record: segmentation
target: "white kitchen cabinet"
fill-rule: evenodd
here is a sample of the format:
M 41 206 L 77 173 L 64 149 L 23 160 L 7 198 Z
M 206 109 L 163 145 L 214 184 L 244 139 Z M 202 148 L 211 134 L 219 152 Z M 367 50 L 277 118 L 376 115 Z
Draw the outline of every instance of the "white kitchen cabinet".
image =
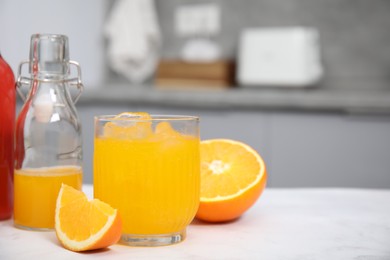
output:
M 156 114 L 180 114 L 199 115 L 201 119 L 201 139 L 218 138 L 229 138 L 242 141 L 250 145 L 260 153 L 266 162 L 268 170 L 270 187 L 352 187 L 375 188 L 390 188 L 390 116 L 386 115 L 378 116 L 353 115 L 341 113 L 290 112 L 274 110 L 245 110 L 187 108 L 147 105 L 126 105 L 122 103 L 116 105 L 112 104 L 99 105 L 95 104 L 82 104 L 77 106 L 83 126 L 84 144 L 84 182 L 92 183 L 93 127 L 93 116 L 103 114 L 114 114 L 126 111 L 145 111 Z

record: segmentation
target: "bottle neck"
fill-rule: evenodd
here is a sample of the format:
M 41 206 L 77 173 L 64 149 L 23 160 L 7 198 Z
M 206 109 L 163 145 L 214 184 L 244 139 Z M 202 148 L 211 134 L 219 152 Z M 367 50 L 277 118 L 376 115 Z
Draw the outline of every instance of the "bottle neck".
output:
M 31 74 L 31 78 L 34 80 L 43 81 L 47 83 L 57 83 L 66 81 L 68 79 L 68 75 L 66 74 L 56 74 L 50 73 L 43 71 L 38 71 Z

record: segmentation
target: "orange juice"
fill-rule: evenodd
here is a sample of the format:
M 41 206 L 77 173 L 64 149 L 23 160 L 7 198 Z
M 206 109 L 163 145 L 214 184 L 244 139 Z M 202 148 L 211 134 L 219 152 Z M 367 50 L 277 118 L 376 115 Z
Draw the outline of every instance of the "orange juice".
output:
M 199 204 L 200 166 L 199 137 L 177 133 L 167 122 L 159 122 L 155 128 L 154 133 L 151 129 L 144 130 L 148 127 L 148 123 L 139 123 L 138 126 L 144 134 L 129 128 L 118 136 L 110 130 L 109 135 L 95 136 L 94 149 L 94 191 L 95 197 L 108 203 L 119 211 L 123 220 L 123 234 L 153 235 L 174 233 L 183 231 L 195 216 Z M 137 132 L 136 137 L 131 135 Z
M 62 167 L 38 168 L 28 168 L 15 170 L 14 179 L 14 195 L 15 199 L 14 210 L 14 222 L 16 226 L 21 227 L 48 229 L 54 228 L 54 215 L 56 199 L 62 183 L 69 185 L 77 189 L 81 190 L 82 182 L 82 171 L 81 167 L 71 166 L 64 166 Z

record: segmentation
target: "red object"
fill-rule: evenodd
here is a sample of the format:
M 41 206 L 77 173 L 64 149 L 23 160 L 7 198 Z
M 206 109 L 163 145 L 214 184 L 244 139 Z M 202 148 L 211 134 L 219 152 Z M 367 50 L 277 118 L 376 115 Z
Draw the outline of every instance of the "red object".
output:
M 0 53 L 0 220 L 10 218 L 13 210 L 13 187 L 14 153 L 14 139 L 15 117 L 15 79 L 11 67 L 5 62 Z

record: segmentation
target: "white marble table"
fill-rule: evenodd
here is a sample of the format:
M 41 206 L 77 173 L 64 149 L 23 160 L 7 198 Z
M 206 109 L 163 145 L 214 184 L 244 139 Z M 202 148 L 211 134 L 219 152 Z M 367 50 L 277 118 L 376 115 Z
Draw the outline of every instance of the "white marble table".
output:
M 237 221 L 223 224 L 207 224 L 195 221 L 189 226 L 187 239 L 182 243 L 171 246 L 152 248 L 129 247 L 122 245 L 113 245 L 109 249 L 86 253 L 76 253 L 63 249 L 59 244 L 53 232 L 35 232 L 20 230 L 13 227 L 11 220 L 0 222 L 0 260 L 17 259 L 53 259 L 57 260 L 66 259 L 197 259 L 301 259 L 327 259 L 386 260 L 390 259 L 390 190 L 330 189 L 267 189 L 256 205 Z M 91 186 L 85 186 L 84 191 L 88 194 L 92 194 Z

